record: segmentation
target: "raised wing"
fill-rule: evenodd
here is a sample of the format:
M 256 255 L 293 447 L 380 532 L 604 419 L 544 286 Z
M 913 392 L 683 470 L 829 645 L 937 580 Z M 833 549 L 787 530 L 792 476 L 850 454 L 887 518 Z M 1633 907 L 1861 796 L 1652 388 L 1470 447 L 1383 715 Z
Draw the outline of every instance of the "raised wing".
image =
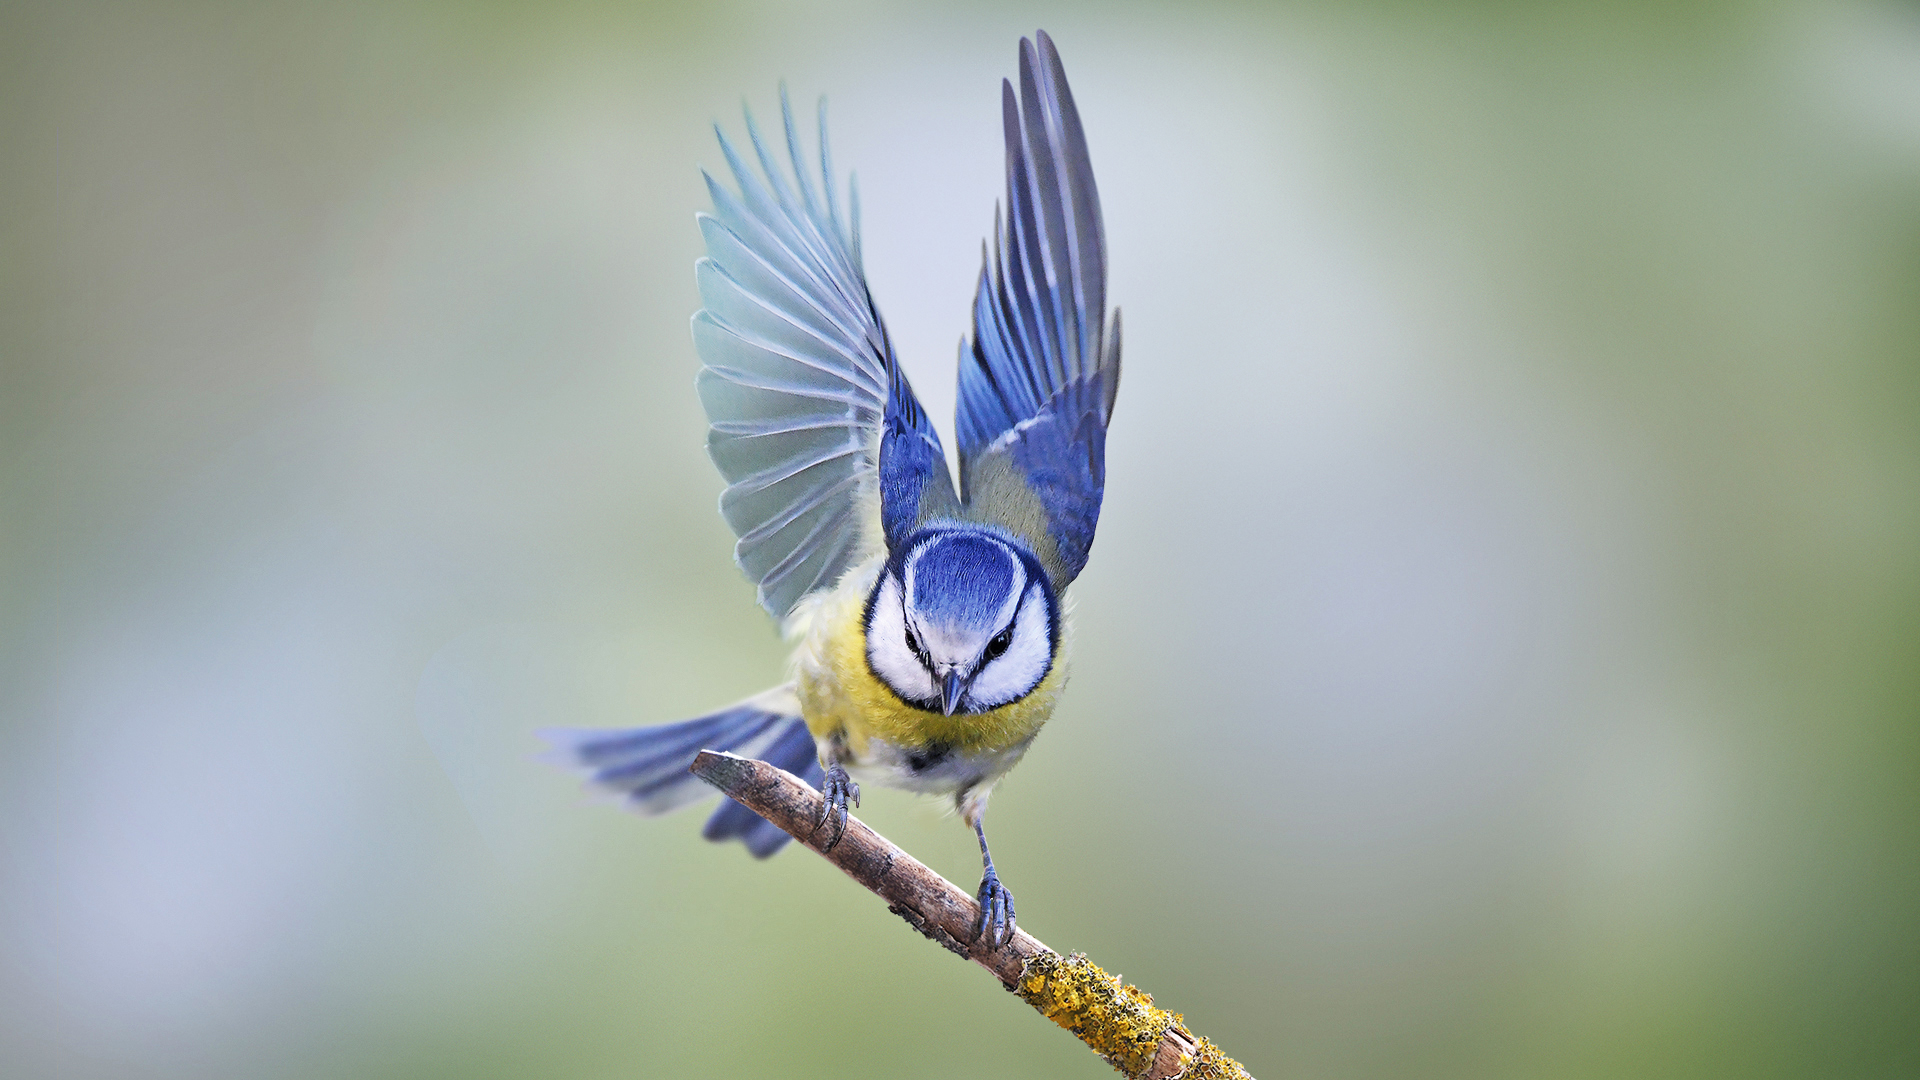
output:
M 697 215 L 709 252 L 695 268 L 704 308 L 693 317 L 693 336 L 704 365 L 696 383 L 710 421 L 709 453 L 728 483 L 720 510 L 738 537 L 735 559 L 757 586 L 760 604 L 783 620 L 806 594 L 830 585 L 902 527 L 956 504 L 940 443 L 899 365 L 864 277 L 859 242 L 857 189 L 850 186 L 848 223 L 842 224 L 827 146 L 824 100 L 820 110 L 820 194 L 810 182 L 784 88 L 782 114 L 795 183 L 790 187 L 747 113 L 746 126 L 761 172 L 751 170 L 717 126 L 720 145 L 740 192 L 737 197 L 705 173 L 715 212 Z
M 1104 443 L 1120 375 L 1119 311 L 1104 329 L 1106 266 L 1104 230 L 1086 139 L 1052 39 L 1042 32 L 1020 46 L 1020 95 L 1002 81 L 1008 188 L 1004 217 L 997 212 L 992 253 L 984 257 L 975 303 L 973 341 L 962 346 L 956 423 L 966 517 L 1002 525 L 1026 537 L 1058 586 L 1063 587 L 1082 570 L 1092 541 L 1104 488 Z

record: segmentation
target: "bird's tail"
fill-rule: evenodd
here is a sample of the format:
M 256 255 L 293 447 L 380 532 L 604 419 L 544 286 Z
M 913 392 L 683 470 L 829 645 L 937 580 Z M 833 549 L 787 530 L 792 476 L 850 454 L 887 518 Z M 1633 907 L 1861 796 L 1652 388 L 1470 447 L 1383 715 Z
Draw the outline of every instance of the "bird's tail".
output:
M 539 734 L 553 746 L 552 761 L 585 773 L 593 785 L 620 795 L 624 805 L 648 817 L 677 809 L 714 792 L 687 770 L 700 749 L 721 750 L 769 761 L 819 788 L 823 775 L 815 745 L 802 717 L 790 683 L 710 715 L 666 725 L 626 729 L 548 729 Z M 768 857 L 787 843 L 789 835 L 731 799 L 725 799 L 702 830 L 708 840 L 741 839 L 756 858 Z

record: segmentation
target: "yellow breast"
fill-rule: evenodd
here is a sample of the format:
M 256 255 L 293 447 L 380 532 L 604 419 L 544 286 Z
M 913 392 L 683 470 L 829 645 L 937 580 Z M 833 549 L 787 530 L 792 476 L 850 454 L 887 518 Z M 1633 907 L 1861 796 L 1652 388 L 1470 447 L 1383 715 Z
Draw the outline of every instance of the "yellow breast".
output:
M 878 568 L 878 561 L 848 574 L 831 595 L 820 597 L 807 615 L 804 640 L 795 657 L 796 690 L 809 728 L 820 741 L 841 734 L 856 760 L 868 758 L 868 741 L 876 738 L 909 750 L 938 741 L 962 753 L 993 752 L 1028 741 L 1048 719 L 1067 680 L 1067 643 L 1065 633 L 1051 670 L 1034 691 L 1018 701 L 986 712 L 951 716 L 905 704 L 874 676 L 867 662 L 863 614 Z

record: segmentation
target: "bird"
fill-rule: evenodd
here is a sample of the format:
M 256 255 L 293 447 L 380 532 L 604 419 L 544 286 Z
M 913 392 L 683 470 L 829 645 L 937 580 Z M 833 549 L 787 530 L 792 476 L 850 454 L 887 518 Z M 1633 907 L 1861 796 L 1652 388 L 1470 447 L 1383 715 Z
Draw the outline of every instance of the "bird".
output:
M 695 215 L 707 247 L 695 270 L 703 307 L 691 320 L 711 458 L 727 482 L 719 510 L 738 538 L 734 557 L 794 647 L 790 681 L 702 718 L 635 729 L 561 729 L 545 732 L 557 758 L 644 815 L 666 813 L 711 793 L 687 768 L 702 748 L 762 757 L 822 791 L 823 851 L 839 843 L 862 782 L 947 797 L 977 837 L 983 865 L 975 946 L 1001 948 L 1016 929 L 1014 900 L 995 868 L 982 821 L 991 790 L 1025 755 L 1058 703 L 1068 678 L 1069 633 L 1064 593 L 1087 562 L 1104 494 L 1106 439 L 1120 377 L 1121 313 L 1107 314 L 1105 229 L 1084 131 L 1055 43 L 1043 30 L 1018 45 L 1018 82 L 1001 80 L 1006 190 L 983 251 L 968 333 L 960 338 L 956 413 L 957 489 L 937 430 L 913 392 L 868 285 L 862 259 L 857 181 L 850 176 L 844 211 L 836 189 L 822 98 L 816 161 L 804 152 L 784 85 L 779 94 L 790 176 L 743 109 L 752 162 L 714 125 L 735 190 L 703 171 L 713 210 Z M 705 824 L 708 840 L 740 839 L 756 858 L 779 851 L 789 835 L 728 798 Z

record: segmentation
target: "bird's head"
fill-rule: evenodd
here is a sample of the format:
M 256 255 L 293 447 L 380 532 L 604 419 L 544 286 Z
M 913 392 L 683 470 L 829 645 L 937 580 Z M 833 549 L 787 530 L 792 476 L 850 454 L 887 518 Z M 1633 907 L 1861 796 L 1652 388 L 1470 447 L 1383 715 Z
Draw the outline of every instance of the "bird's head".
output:
M 1033 557 L 991 532 L 961 529 L 925 531 L 909 540 L 883 570 L 867 606 L 865 620 L 867 658 L 871 671 L 906 703 L 947 714 L 981 712 L 1015 702 L 1032 692 L 1051 671 L 1060 638 L 1054 593 L 1044 571 Z

